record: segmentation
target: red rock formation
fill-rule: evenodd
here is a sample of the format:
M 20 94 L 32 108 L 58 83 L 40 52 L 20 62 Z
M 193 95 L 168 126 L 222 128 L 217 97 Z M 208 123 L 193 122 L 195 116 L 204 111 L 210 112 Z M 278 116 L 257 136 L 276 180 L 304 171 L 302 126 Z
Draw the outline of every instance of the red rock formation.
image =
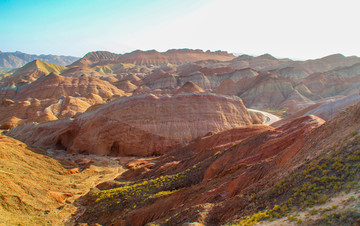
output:
M 68 131 L 73 135 L 68 139 L 72 139 L 70 143 L 66 142 L 62 144 L 71 152 L 79 152 L 84 151 L 89 153 L 121 155 L 145 155 L 161 154 L 167 151 L 168 147 L 176 143 L 183 144 L 210 131 L 218 132 L 230 128 L 240 126 L 253 124 L 249 115 L 240 99 L 235 99 L 207 94 L 197 95 L 189 94 L 184 94 L 171 97 L 166 96 L 159 98 L 151 95 L 131 98 L 121 99 L 75 119 L 74 124 Z M 153 135 L 157 139 L 139 139 L 139 132 L 144 134 Z M 62 140 L 65 135 L 60 135 L 60 142 Z
M 84 75 L 80 77 L 65 77 L 52 73 L 42 79 L 38 80 L 30 85 L 19 91 L 16 96 L 15 99 L 35 98 L 40 99 L 58 98 L 62 96 L 74 96 L 72 95 L 86 96 L 90 94 L 94 94 L 98 95 L 103 98 L 109 98 L 114 95 L 118 95 L 123 96 L 124 92 L 107 82 L 94 77 Z
M 106 62 L 108 64 L 112 62 L 114 62 L 118 59 L 120 55 L 116 54 L 106 51 L 98 51 L 94 52 L 90 52 L 88 53 L 82 58 L 70 65 L 69 66 L 69 67 L 82 66 L 88 66 L 92 65 L 96 63 L 102 62 Z
M 73 63 L 70 67 L 79 66 L 88 66 L 103 65 L 113 63 L 129 63 L 139 65 L 160 65 L 168 63 L 175 64 L 182 64 L 188 62 L 193 62 L 203 60 L 207 60 L 211 59 L 225 61 L 235 58 L 233 55 L 226 52 L 219 51 L 213 52 L 209 51 L 205 52 L 201 50 L 180 49 L 178 50 L 168 50 L 167 52 L 161 53 L 155 50 L 144 51 L 138 50 L 123 55 L 119 55 L 108 52 L 103 51 L 93 52 L 89 53 L 79 60 Z
M 120 99 L 97 109 L 77 117 L 69 127 L 55 138 L 57 144 L 60 144 L 70 152 L 75 153 L 80 153 L 84 152 L 102 155 L 130 155 L 147 156 L 157 154 L 163 154 L 172 147 L 184 144 L 197 137 L 202 136 L 211 131 L 217 132 L 236 127 L 252 124 L 252 119 L 240 99 L 210 94 L 182 94 L 171 97 L 166 95 L 160 98 L 150 95 Z
M 199 181 L 194 185 L 186 187 L 170 195 L 165 196 L 122 215 L 114 225 L 128 224 L 143 225 L 150 222 L 157 223 L 163 223 L 174 224 L 180 224 L 186 222 L 197 222 L 205 224 L 219 224 L 225 222 L 248 205 L 248 195 L 252 192 L 256 192 L 260 189 L 264 188 L 265 184 L 270 184 L 279 179 L 279 175 L 286 174 L 306 161 L 306 157 L 311 151 L 307 149 L 309 145 L 307 143 L 309 139 L 313 139 L 312 135 L 317 133 L 317 129 L 325 122 L 314 116 L 307 116 L 295 120 L 277 130 L 267 126 L 251 126 L 208 135 L 200 139 L 194 140 L 190 145 L 178 150 L 170 152 L 155 160 L 155 165 L 145 171 L 138 168 L 126 174 L 135 180 L 164 175 L 172 175 L 190 168 L 197 167 L 189 176 L 191 181 Z M 83 214 L 82 221 L 90 222 L 106 223 L 109 218 L 113 219 L 119 216 L 118 211 L 104 213 L 100 212 L 91 212 L 97 216 Z M 150 163 L 145 163 L 144 168 L 148 167 Z M 119 206 L 119 211 L 123 208 Z
M 0 106 L 0 128 L 7 129 L 21 125 L 26 123 L 35 122 L 39 123 L 61 119 L 74 117 L 79 114 L 86 111 L 91 105 L 101 104 L 105 103 L 101 97 L 94 94 L 91 94 L 85 97 L 74 97 L 70 96 L 57 99 L 44 99 L 40 100 L 35 98 L 28 98 L 24 100 L 10 101 L 7 99 L 3 100 Z
M 205 68 L 201 68 L 199 71 L 205 75 L 211 75 L 218 74 L 231 73 L 235 71 L 235 69 L 228 67 L 221 67 L 217 68 L 219 67 L 212 68 L 204 67 Z
M 188 62 L 193 62 L 203 60 L 211 60 L 209 59 L 224 61 L 233 59 L 234 57 L 233 55 L 223 51 L 214 51 L 216 52 L 207 51 L 205 52 L 201 50 L 181 49 L 171 49 L 173 50 L 169 50 L 163 54 L 165 55 L 169 58 L 170 62 L 174 62 L 176 64 Z
M 115 86 L 121 90 L 125 91 L 126 92 L 130 93 L 137 89 L 138 87 L 132 83 L 128 80 L 124 80 L 126 81 L 122 81 L 114 83 Z
M 296 164 L 303 164 L 306 157 L 300 158 L 295 157 L 298 153 L 305 141 L 304 137 L 325 122 L 315 117 L 306 117 L 297 120 L 288 125 L 276 130 L 266 130 L 250 133 L 242 139 L 239 136 L 239 144 L 229 149 L 205 169 L 203 182 L 182 190 L 162 199 L 159 199 L 154 203 L 131 212 L 122 218 L 124 222 L 135 222 L 139 225 L 162 218 L 171 219 L 168 223 L 195 221 L 206 224 L 225 221 L 233 216 L 247 205 L 248 201 L 242 202 L 239 197 L 249 191 L 249 189 L 259 185 L 260 181 L 265 181 L 261 183 L 271 183 L 268 177 L 292 167 L 288 163 L 286 167 L 279 167 L 290 159 L 302 159 Z M 182 155 L 187 156 L 186 160 L 174 167 L 176 173 L 184 165 L 190 166 L 194 163 L 193 159 L 200 160 L 197 156 L 201 155 L 197 152 L 196 155 L 189 158 L 189 155 Z M 219 208 L 211 208 L 207 210 L 203 207 L 208 203 L 213 203 Z M 161 207 L 170 211 L 154 211 Z M 151 170 L 142 176 L 146 177 L 151 174 Z M 215 153 L 208 150 L 209 157 Z M 152 170 L 158 170 L 157 165 Z M 195 215 L 189 214 L 189 210 Z M 197 167 L 202 168 L 200 163 Z M 206 158 L 202 157 L 204 163 Z M 176 158 L 172 161 L 180 160 Z M 160 220 L 154 222 L 164 222 Z
M 57 103 L 57 100 L 48 100 L 50 99 L 40 101 L 40 100 L 32 98 L 20 101 L 17 101 L 10 103 L 6 100 L 3 101 L 0 106 L 0 127 L 3 129 L 8 129 L 25 123 L 32 122 L 44 122 L 54 120 L 58 118 L 50 111 L 44 110 L 48 108 L 52 105 Z
M 251 87 L 247 87 L 246 91 L 240 94 L 247 106 L 279 106 L 282 102 L 286 100 L 289 95 L 294 91 L 294 88 L 291 80 L 282 77 L 276 76 L 269 74 L 265 74 L 256 77 L 256 81 Z
M 126 63 L 130 63 L 138 65 L 159 65 L 167 63 L 169 63 L 169 61 L 166 56 L 165 56 L 161 53 L 155 50 L 151 50 L 147 51 L 136 50 L 136 51 L 122 55 L 119 59 L 119 62 Z
M 182 87 L 175 91 L 176 94 L 185 93 L 201 93 L 205 92 L 205 91 L 194 83 L 190 81 L 191 82 L 186 82 Z

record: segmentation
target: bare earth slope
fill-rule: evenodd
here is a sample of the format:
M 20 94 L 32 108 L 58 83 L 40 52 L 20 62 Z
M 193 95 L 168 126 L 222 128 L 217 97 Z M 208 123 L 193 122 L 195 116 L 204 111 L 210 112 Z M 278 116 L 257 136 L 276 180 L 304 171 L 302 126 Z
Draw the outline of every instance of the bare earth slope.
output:
M 294 120 L 276 129 L 265 126 L 252 126 L 208 135 L 193 141 L 189 146 L 167 153 L 159 158 L 146 161 L 136 161 L 127 164 L 131 169 L 118 178 L 117 181 L 134 180 L 134 184 L 124 186 L 120 184 L 90 193 L 81 201 L 87 208 L 83 215 L 79 218 L 78 222 L 123 225 L 143 225 L 148 223 L 170 225 L 177 225 L 192 222 L 208 225 L 219 225 L 228 222 L 251 225 L 263 220 L 274 219 L 301 211 L 306 211 L 310 207 L 328 202 L 330 197 L 345 189 L 356 189 L 359 179 L 360 145 L 358 136 L 359 128 L 360 102 L 326 123 L 316 116 L 305 116 Z M 343 212 L 344 219 L 338 218 L 341 222 L 357 223 L 359 211 L 356 207 L 350 215 Z M 292 220 L 289 216 L 287 223 Z
M 79 60 L 75 62 L 69 66 L 88 66 L 103 65 L 111 63 L 129 63 L 139 65 L 160 65 L 168 63 L 175 64 L 182 64 L 188 62 L 192 62 L 211 59 L 224 61 L 232 59 L 236 57 L 226 52 L 216 51 L 218 52 L 205 52 L 201 50 L 181 49 L 177 49 L 173 50 L 169 50 L 166 52 L 162 53 L 155 50 L 144 51 L 138 50 L 123 55 L 110 53 L 110 52 L 101 51 L 89 53 Z
M 181 94 L 173 96 L 169 96 L 157 97 L 153 95 L 149 95 L 125 98 L 118 100 L 92 111 L 86 113 L 78 117 L 68 126 L 67 125 L 52 138 L 54 146 L 59 145 L 64 148 L 73 153 L 90 153 L 102 155 L 128 155 L 147 156 L 155 154 L 162 154 L 174 146 L 186 144 L 193 139 L 204 135 L 209 132 L 217 132 L 241 126 L 249 125 L 253 125 L 253 120 L 243 104 L 240 98 L 203 93 L 204 94 Z M 16 128 L 9 133 L 21 140 L 30 138 L 24 135 L 30 129 L 34 129 L 33 132 L 37 130 L 36 125 L 32 128 L 24 127 Z M 41 125 L 41 131 L 46 130 L 46 125 Z M 50 131 L 54 123 L 48 123 Z
M 0 225 L 63 225 L 70 220 L 71 216 L 78 209 L 73 204 L 74 200 L 89 191 L 89 189 L 97 184 L 115 177 L 122 172 L 122 167 L 115 161 L 108 160 L 104 161 L 97 160 L 93 161 L 93 165 L 82 171 L 76 163 L 68 160 L 70 156 L 64 156 L 61 160 L 56 160 L 45 155 L 46 152 L 36 149 L 32 149 L 23 143 L 3 135 L 0 135 L 0 221 Z M 61 154 L 57 153 L 59 159 Z

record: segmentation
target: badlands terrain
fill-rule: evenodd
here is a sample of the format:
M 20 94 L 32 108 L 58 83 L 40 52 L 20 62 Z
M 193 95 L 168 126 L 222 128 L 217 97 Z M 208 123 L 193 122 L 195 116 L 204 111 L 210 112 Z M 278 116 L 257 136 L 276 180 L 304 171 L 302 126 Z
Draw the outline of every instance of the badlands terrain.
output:
M 17 63 L 10 63 L 9 56 L 3 64 L 8 69 L 0 70 L 0 127 L 2 131 L 0 138 L 0 225 L 255 225 L 360 225 L 359 181 L 360 159 L 360 57 L 337 54 L 305 61 L 278 59 L 268 54 L 259 56 L 235 55 L 221 51 L 216 52 L 185 49 L 174 49 L 163 52 L 138 50 L 124 55 L 104 51 L 90 52 L 80 59 L 63 57 L 58 64 L 37 58 L 23 65 L 19 59 Z

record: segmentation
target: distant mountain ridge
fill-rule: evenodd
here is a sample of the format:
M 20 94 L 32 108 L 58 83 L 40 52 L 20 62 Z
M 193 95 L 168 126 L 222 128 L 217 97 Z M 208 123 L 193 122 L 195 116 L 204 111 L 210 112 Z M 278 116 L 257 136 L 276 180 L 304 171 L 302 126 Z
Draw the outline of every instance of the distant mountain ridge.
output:
M 71 66 L 93 66 L 110 64 L 129 63 L 137 65 L 160 65 L 169 63 L 172 64 L 182 64 L 186 63 L 199 61 L 204 60 L 209 60 L 228 61 L 233 59 L 236 57 L 232 54 L 228 53 L 224 51 L 209 51 L 186 49 L 171 49 L 165 52 L 159 52 L 155 50 L 141 51 L 143 50 L 136 50 L 132 52 L 123 54 L 117 54 L 106 51 L 99 51 L 91 52 L 87 53 L 84 57 L 75 62 Z
M 39 55 L 35 55 L 31 54 L 23 53 L 19 51 L 13 52 L 1 52 L 0 50 L 0 67 L 7 68 L 17 68 L 21 67 L 30 62 L 36 60 L 40 60 L 49 63 L 61 65 L 63 66 L 71 64 L 77 60 L 80 59 L 78 58 L 80 57 L 51 55 L 52 54 L 46 55 L 43 54 Z

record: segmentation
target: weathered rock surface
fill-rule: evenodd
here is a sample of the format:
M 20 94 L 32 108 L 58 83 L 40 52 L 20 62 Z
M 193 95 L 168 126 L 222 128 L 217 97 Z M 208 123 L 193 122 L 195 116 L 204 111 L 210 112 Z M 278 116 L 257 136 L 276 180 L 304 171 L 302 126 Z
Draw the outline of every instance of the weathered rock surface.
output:
M 28 86 L 20 90 L 16 95 L 15 99 L 23 99 L 27 98 L 48 99 L 54 98 L 56 99 L 62 96 L 80 96 L 85 97 L 90 94 L 94 94 L 107 99 L 114 95 L 118 95 L 123 96 L 124 92 L 112 85 L 108 82 L 101 80 L 95 77 L 87 76 L 85 75 L 81 77 L 66 77 L 52 73 L 43 78 L 34 82 Z
M 116 160 L 93 158 L 84 166 L 85 161 L 79 161 L 81 157 L 66 155 L 63 152 L 49 151 L 33 148 L 23 143 L 4 135 L 0 135 L 0 162 L 1 168 L 0 179 L 1 183 L 0 190 L 0 225 L 42 225 L 45 223 L 51 225 L 61 225 L 68 224 L 73 225 L 69 221 L 72 215 L 76 214 L 77 207 L 73 204 L 79 197 L 85 195 L 94 185 L 110 180 L 123 171 L 123 169 Z M 53 154 L 49 157 L 49 153 Z M 82 169 L 80 173 L 80 166 Z
M 85 112 L 90 106 L 98 104 L 103 104 L 105 103 L 101 97 L 94 94 L 91 94 L 85 97 L 74 97 L 70 96 L 66 97 L 61 97 L 58 99 L 43 99 L 29 98 L 22 100 L 12 101 L 8 99 L 3 100 L 0 106 L 0 128 L 4 129 L 8 129 L 20 125 L 27 123 L 34 122 L 40 123 L 59 119 L 70 118 L 74 117 L 79 114 Z
M 119 54 L 110 53 L 105 51 L 91 52 L 87 54 L 81 59 L 75 62 L 71 66 L 90 66 L 101 65 L 119 63 L 129 63 L 137 65 L 160 65 L 169 63 L 174 64 L 182 64 L 188 62 L 193 62 L 203 60 L 208 60 L 210 59 L 226 61 L 227 60 L 231 60 L 236 57 L 226 52 L 219 51 L 213 52 L 209 51 L 205 52 L 201 50 L 179 49 L 175 49 L 173 50 L 168 50 L 167 52 L 161 53 L 155 50 L 144 51 L 138 50 L 123 55 Z
M 314 116 L 305 116 L 277 129 L 268 126 L 260 125 L 237 128 L 222 132 L 210 134 L 195 140 L 188 146 L 181 149 L 172 151 L 155 160 L 155 164 L 150 167 L 148 162 L 143 167 L 132 170 L 124 175 L 131 176 L 127 179 L 140 180 L 151 177 L 153 178 L 185 172 L 190 169 L 191 173 L 186 175 L 184 188 L 174 193 L 161 197 L 150 203 L 139 207 L 127 213 L 121 213 L 122 206 L 115 208 L 109 212 L 99 211 L 95 213 L 92 209 L 93 205 L 89 203 L 89 208 L 81 218 L 79 222 L 97 223 L 106 223 L 109 218 L 118 217 L 117 224 L 126 224 L 143 225 L 150 222 L 157 223 L 180 224 L 186 222 L 197 222 L 205 224 L 218 224 L 225 221 L 233 216 L 248 205 L 248 196 L 251 192 L 255 192 L 266 184 L 272 184 L 277 175 L 290 171 L 296 166 L 305 162 L 307 152 L 301 148 L 306 144 L 307 136 L 324 123 L 324 121 Z M 287 164 L 290 160 L 299 160 L 297 163 Z M 245 194 L 244 203 L 241 198 Z
M 195 138 L 200 137 L 209 132 L 218 132 L 236 127 L 249 125 L 253 125 L 253 120 L 243 104 L 240 98 L 232 97 L 228 97 L 205 93 L 203 94 L 180 94 L 172 97 L 168 96 L 158 97 L 152 95 L 124 98 L 103 106 L 95 110 L 76 117 L 72 123 L 59 133 L 50 138 L 56 142 L 52 145 L 58 145 L 73 153 L 89 153 L 103 155 L 132 155 L 145 156 L 163 154 L 171 148 L 179 145 L 183 145 Z M 22 134 L 27 134 L 24 132 L 15 134 L 11 132 L 10 134 L 23 141 Z M 41 131 L 49 125 L 49 130 L 53 130 L 52 127 L 53 123 L 49 123 L 41 125 Z M 38 133 L 39 125 L 31 129 L 34 133 Z
M 177 90 L 176 89 L 176 94 L 187 93 L 201 93 L 205 92 L 204 90 L 194 83 L 190 81 L 190 82 L 185 83 L 184 85 Z

